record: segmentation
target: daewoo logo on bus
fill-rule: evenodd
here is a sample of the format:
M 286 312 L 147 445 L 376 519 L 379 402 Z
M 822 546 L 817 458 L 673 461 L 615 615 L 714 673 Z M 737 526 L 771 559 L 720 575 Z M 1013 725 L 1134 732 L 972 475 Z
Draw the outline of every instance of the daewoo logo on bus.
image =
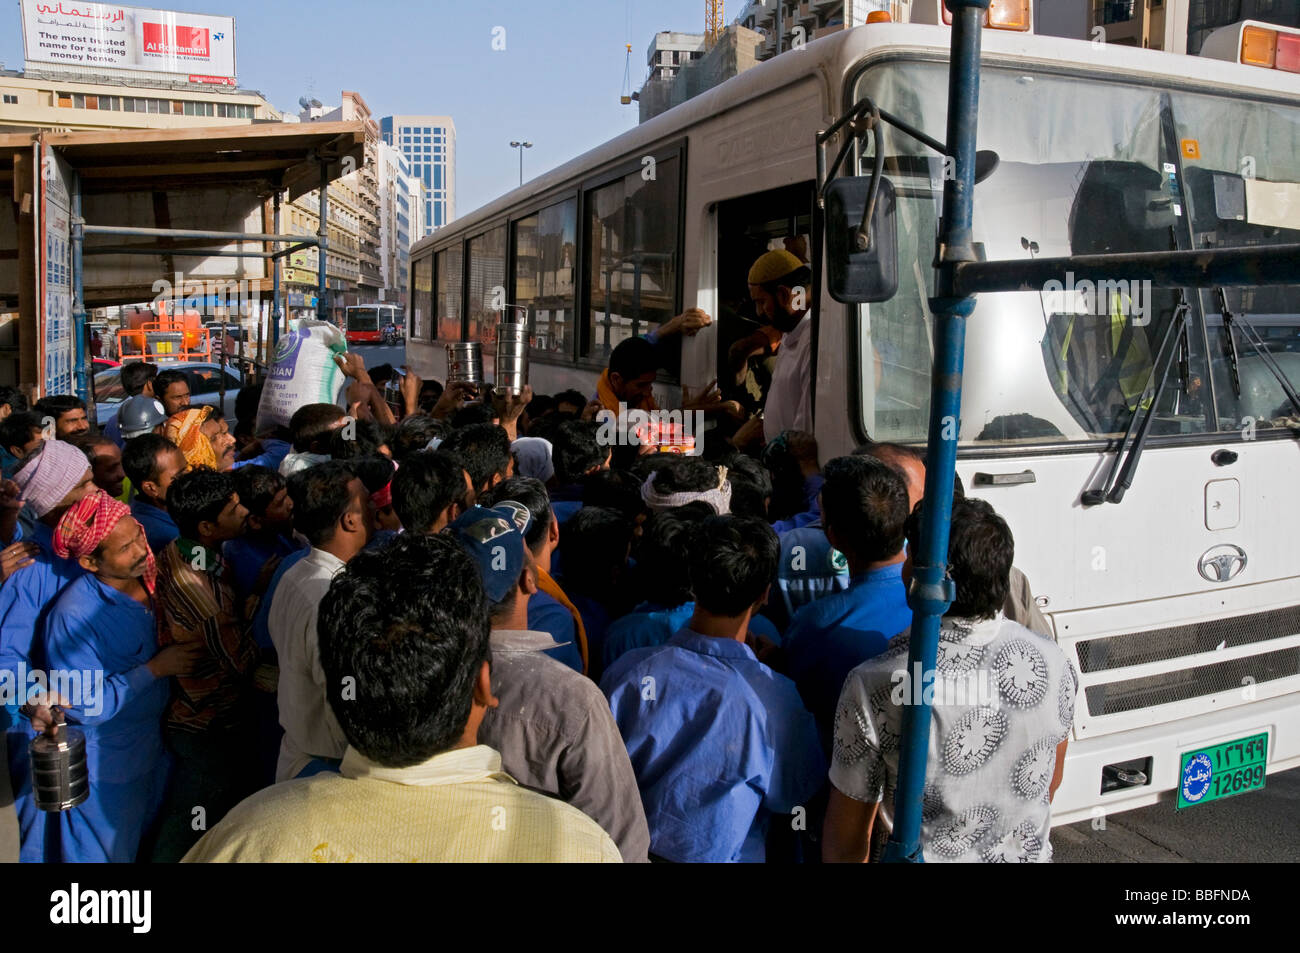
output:
M 1231 544 L 1220 544 L 1208 550 L 1200 557 L 1198 568 L 1199 574 L 1209 582 L 1225 582 L 1239 575 L 1247 565 L 1247 554 L 1238 546 Z
M 750 131 L 738 136 L 719 140 L 717 148 L 719 165 L 730 166 L 754 161 L 772 153 L 790 150 L 805 144 L 802 137 L 797 135 L 792 124 L 772 122 L 756 131 Z

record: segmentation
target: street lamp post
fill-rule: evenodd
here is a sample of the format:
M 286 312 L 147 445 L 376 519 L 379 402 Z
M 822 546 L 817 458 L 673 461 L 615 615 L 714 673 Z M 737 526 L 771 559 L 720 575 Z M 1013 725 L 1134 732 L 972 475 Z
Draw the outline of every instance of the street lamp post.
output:
M 522 186 L 523 178 L 523 168 L 522 164 L 523 154 L 523 149 L 530 148 L 534 145 L 527 141 L 511 141 L 510 146 L 519 150 L 519 185 Z

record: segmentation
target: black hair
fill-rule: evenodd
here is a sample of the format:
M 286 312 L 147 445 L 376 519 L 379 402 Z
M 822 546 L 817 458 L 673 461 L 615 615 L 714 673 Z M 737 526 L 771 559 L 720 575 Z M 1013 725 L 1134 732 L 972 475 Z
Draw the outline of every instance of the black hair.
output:
M 381 490 L 390 483 L 394 475 L 394 463 L 388 458 L 377 453 L 367 456 L 355 457 L 347 462 L 355 474 L 365 485 L 368 493 L 374 493 Z
M 191 405 L 200 408 L 206 408 L 210 411 L 204 421 L 209 421 L 220 422 L 226 419 L 224 412 L 219 405 L 212 404 L 202 404 L 198 405 Z
M 42 415 L 34 411 L 16 411 L 0 422 L 0 444 L 6 449 L 23 446 L 32 439 L 32 432 L 43 432 L 43 420 Z
M 638 587 L 642 598 L 653 596 L 655 602 L 674 607 L 692 599 L 689 571 L 689 556 L 692 544 L 692 526 L 701 519 L 700 508 L 693 507 L 676 507 L 654 513 L 646 522 L 636 549 Z M 714 513 L 710 506 L 708 513 Z
M 535 557 L 546 542 L 554 516 L 545 486 L 534 478 L 518 476 L 501 482 L 491 489 L 484 499 L 479 501 L 486 506 L 494 506 L 501 501 L 512 500 L 526 506 L 532 517 L 532 522 L 524 540 Z
M 239 429 L 243 430 L 247 424 L 250 434 L 254 428 L 264 386 L 262 383 L 242 386 L 235 400 L 234 414 L 239 424 Z
M 280 491 L 286 487 L 286 480 L 276 471 L 260 465 L 247 465 L 232 471 L 236 490 L 240 497 L 241 502 L 249 511 L 251 515 L 260 519 L 265 517 L 267 507 L 271 504 Z
M 444 449 L 460 458 L 465 468 L 477 493 L 487 488 L 495 476 L 506 474 L 511 462 L 510 440 L 504 429 L 497 425 L 481 423 L 471 425 L 455 431 L 440 444 L 439 449 Z
M 346 416 L 343 410 L 334 404 L 317 403 L 306 405 L 295 411 L 289 422 L 290 438 L 295 452 L 324 452 L 323 448 L 336 424 Z
M 679 459 L 678 455 L 665 452 L 656 452 L 649 454 L 640 454 L 627 469 L 638 482 L 638 486 L 643 483 L 647 477 L 674 463 Z
M 659 357 L 654 345 L 646 339 L 638 336 L 628 338 L 618 344 L 611 353 L 609 361 L 609 370 L 611 374 L 618 374 L 625 380 L 635 379 L 649 373 L 656 373 L 659 367 Z M 581 405 L 585 406 L 586 400 Z
M 390 363 L 385 363 L 372 368 L 368 369 L 368 375 L 372 384 L 379 388 L 381 388 L 394 377 L 395 372 L 393 367 Z
M 589 399 L 577 390 L 569 389 L 555 395 L 554 402 L 555 411 L 565 416 L 577 417 L 586 406 Z M 559 404 L 569 404 L 575 406 L 578 410 L 572 413 L 559 411 Z
M 456 410 L 452 415 L 449 422 L 451 427 L 455 430 L 478 424 L 491 424 L 495 418 L 495 412 L 490 405 L 482 401 L 474 401 Z
M 718 488 L 719 480 L 719 472 L 718 467 L 700 458 L 674 455 L 675 459 L 656 471 L 653 483 L 654 490 L 659 493 L 704 492 Z
M 787 519 L 806 510 L 805 478 L 799 462 L 790 451 L 784 432 L 766 445 L 762 453 L 761 461 L 772 477 L 772 492 L 767 515 L 771 521 Z
M 159 472 L 158 458 L 163 451 L 179 451 L 175 444 L 161 435 L 150 433 L 146 433 L 125 441 L 123 449 L 122 462 L 124 471 L 134 487 L 138 490 L 145 482 L 158 480 Z
M 949 536 L 948 573 L 956 586 L 956 597 L 945 615 L 974 619 L 992 619 L 1004 606 L 1010 586 L 1009 575 L 1014 559 L 1014 540 L 1008 525 L 986 501 L 974 498 L 960 498 L 953 501 Z M 920 502 L 907 521 L 907 532 L 910 550 L 915 555 L 920 544 L 920 526 L 924 502 Z
M 233 476 L 229 473 L 216 471 L 206 467 L 198 467 L 176 477 L 170 486 L 167 495 L 167 510 L 183 537 L 197 541 L 199 537 L 199 524 L 204 521 L 215 522 L 236 492 Z
M 541 394 L 536 394 L 526 407 L 526 412 L 530 419 L 538 419 L 552 412 L 556 409 L 556 401 L 552 396 Z
M 443 384 L 436 380 L 423 380 L 421 386 L 418 399 L 420 410 L 427 414 L 437 403 L 444 391 Z
M 188 385 L 188 380 L 182 371 L 175 369 L 166 369 L 158 372 L 154 379 L 154 387 L 155 395 L 160 402 L 170 386 L 177 383 L 184 383 Z
M 449 455 L 428 451 L 421 451 L 412 454 L 405 459 L 393 477 L 392 492 L 394 510 L 405 529 L 414 532 L 428 532 L 443 511 L 454 504 L 464 507 L 468 499 L 461 463 Z
M 339 523 L 351 505 L 352 495 L 349 485 L 356 475 L 348 465 L 339 461 L 328 461 L 294 473 L 286 480 L 289 494 L 293 501 L 293 526 L 314 546 L 318 547 L 332 538 Z
M 477 566 L 449 536 L 403 533 L 382 550 L 359 553 L 334 579 L 320 606 L 317 625 L 320 657 L 327 687 L 327 699 L 349 744 L 370 761 L 393 769 L 419 764 L 458 743 L 470 718 L 474 687 L 484 662 L 490 660 L 488 607 Z
M 386 444 L 387 436 L 379 423 L 372 420 L 354 420 L 352 425 L 336 429 L 329 434 L 327 453 L 334 459 L 347 460 L 379 454 L 379 447 Z
M 772 480 L 767 470 L 756 459 L 734 452 L 722 462 L 728 469 L 728 478 L 732 487 L 730 502 L 731 515 L 767 518 L 767 502 L 772 494 Z
M 641 482 L 627 470 L 597 470 L 582 478 L 582 499 L 584 507 L 601 507 L 616 510 L 631 524 L 638 516 L 648 511 L 640 492 Z
M 59 417 L 66 413 L 76 410 L 86 411 L 86 404 L 82 399 L 74 395 L 57 394 L 43 397 L 35 403 L 34 410 L 43 417 L 50 417 L 57 421 Z
M 841 547 L 865 563 L 878 562 L 897 555 L 903 545 L 905 524 L 909 514 L 909 501 L 906 484 L 899 471 L 875 457 L 850 455 L 835 458 L 828 462 L 823 471 L 824 483 L 821 491 L 823 523 L 832 529 Z
M 633 534 L 633 523 L 618 510 L 605 507 L 585 505 L 574 514 L 565 525 L 558 550 L 564 571 L 564 589 L 571 594 L 583 594 L 602 602 L 608 602 L 612 594 L 611 590 L 626 565 Z
M 549 438 L 552 444 L 551 456 L 555 471 L 556 486 L 566 486 L 577 482 L 590 470 L 603 464 L 610 451 L 598 442 L 599 425 L 592 421 L 565 420 L 552 430 Z
M 422 414 L 414 414 L 406 417 L 401 421 L 389 443 L 395 460 L 402 464 L 411 455 L 425 450 L 432 439 L 446 435 L 447 429 L 446 424 L 441 420 Z
M 137 396 L 141 394 L 145 386 L 158 375 L 158 367 L 151 363 L 140 361 L 131 361 L 123 365 L 120 372 L 120 383 L 127 397 Z
M 10 386 L 0 386 L 0 406 L 8 405 L 13 413 L 27 412 L 29 408 L 28 398 L 18 388 Z
M 79 436 L 71 441 L 72 445 L 81 450 L 92 463 L 95 458 L 94 448 L 100 446 L 117 446 L 116 442 L 108 436 L 88 433 Z
M 780 549 L 776 534 L 766 522 L 759 518 L 731 516 L 710 516 L 694 526 L 689 561 L 689 574 L 696 604 L 712 614 L 729 617 L 739 616 L 761 598 L 775 576 Z
M 926 458 L 924 451 L 916 447 L 895 443 L 870 441 L 852 450 L 852 455 L 872 457 L 892 467 L 907 482 L 908 474 L 904 464 L 910 460 L 925 468 Z

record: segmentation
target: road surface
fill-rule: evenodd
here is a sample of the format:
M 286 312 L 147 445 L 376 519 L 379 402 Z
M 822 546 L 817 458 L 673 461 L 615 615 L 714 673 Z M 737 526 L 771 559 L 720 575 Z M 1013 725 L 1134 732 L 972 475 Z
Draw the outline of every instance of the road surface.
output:
M 1268 776 L 1264 789 L 1176 812 L 1172 801 L 1104 818 L 1105 830 L 1095 830 L 1091 820 L 1054 829 L 1051 836 L 1056 863 L 1189 862 L 1300 862 L 1300 768 Z

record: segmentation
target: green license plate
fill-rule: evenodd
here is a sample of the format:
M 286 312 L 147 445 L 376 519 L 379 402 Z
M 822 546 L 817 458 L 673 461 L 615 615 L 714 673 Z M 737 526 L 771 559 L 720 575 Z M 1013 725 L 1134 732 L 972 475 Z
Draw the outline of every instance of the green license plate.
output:
M 1237 740 L 1184 753 L 1181 759 L 1177 808 L 1182 809 L 1263 788 L 1265 784 L 1268 736 L 1266 732 Z

